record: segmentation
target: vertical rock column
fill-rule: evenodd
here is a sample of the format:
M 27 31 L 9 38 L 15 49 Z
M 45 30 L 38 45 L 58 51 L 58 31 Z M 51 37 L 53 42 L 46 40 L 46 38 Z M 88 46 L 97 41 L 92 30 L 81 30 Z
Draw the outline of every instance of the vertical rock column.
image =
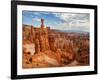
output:
M 36 39 L 35 42 L 35 52 L 38 53 L 40 52 L 40 43 L 38 39 Z
M 33 26 L 31 26 L 29 36 L 29 41 L 32 43 L 34 43 L 35 39 L 35 32 Z
M 49 50 L 50 49 L 49 42 L 48 33 L 48 29 L 45 29 L 45 42 L 46 50 Z
M 41 19 L 41 28 L 44 28 L 44 19 Z
M 46 49 L 45 42 L 45 38 L 42 36 L 40 36 L 40 49 L 43 53 Z
M 49 48 L 48 33 L 48 29 L 46 28 L 44 28 L 44 19 L 41 19 L 41 24 L 40 37 L 39 36 L 40 40 L 40 44 L 41 50 L 42 52 L 48 50 Z

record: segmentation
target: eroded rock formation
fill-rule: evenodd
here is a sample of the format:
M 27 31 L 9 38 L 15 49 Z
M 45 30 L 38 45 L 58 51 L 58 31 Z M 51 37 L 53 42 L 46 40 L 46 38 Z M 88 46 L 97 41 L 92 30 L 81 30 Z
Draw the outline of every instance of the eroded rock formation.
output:
M 23 68 L 27 68 L 42 67 L 52 67 L 57 66 L 57 67 L 61 66 L 65 66 L 70 65 L 70 67 L 72 63 L 72 66 L 81 65 L 89 65 L 89 38 L 88 34 L 78 33 L 72 33 L 64 32 L 57 30 L 50 29 L 49 27 L 45 27 L 44 25 L 44 21 L 45 20 L 41 19 L 41 26 L 42 27 L 38 28 L 31 26 L 27 25 L 23 25 Z M 31 45 L 34 44 L 34 46 Z M 28 44 L 28 48 L 27 46 Z

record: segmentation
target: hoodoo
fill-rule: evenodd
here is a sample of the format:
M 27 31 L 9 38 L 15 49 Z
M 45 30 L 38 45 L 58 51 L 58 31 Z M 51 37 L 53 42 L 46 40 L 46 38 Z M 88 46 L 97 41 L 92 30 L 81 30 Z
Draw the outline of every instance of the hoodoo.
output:
M 44 28 L 44 19 L 41 19 L 41 28 Z
M 71 32 L 67 32 L 55 29 L 53 29 L 49 27 L 46 26 L 44 22 L 44 19 L 41 18 L 41 22 L 39 27 L 35 27 L 34 25 L 24 25 L 23 23 L 23 68 L 33 68 L 48 67 L 52 67 L 69 66 L 76 66 L 85 65 L 89 65 L 89 34 L 82 34 Z

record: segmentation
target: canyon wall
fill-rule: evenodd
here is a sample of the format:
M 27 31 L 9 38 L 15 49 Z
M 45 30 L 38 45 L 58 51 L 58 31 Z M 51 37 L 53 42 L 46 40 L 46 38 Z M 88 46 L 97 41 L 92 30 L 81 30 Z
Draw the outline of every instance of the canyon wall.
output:
M 30 25 L 23 25 L 23 46 L 25 46 L 27 44 L 33 44 L 36 46 L 32 48 L 35 48 L 33 52 L 34 52 L 34 55 L 32 55 L 31 52 L 28 52 L 29 53 L 31 53 L 27 55 L 31 55 L 31 56 L 27 61 L 31 62 L 32 64 L 30 67 L 32 67 L 32 65 L 33 65 L 34 68 L 36 65 L 34 64 L 35 58 L 38 62 L 37 57 L 38 59 L 39 55 L 44 56 L 42 55 L 47 55 L 52 58 L 58 61 L 58 64 L 56 61 L 55 65 L 51 65 L 54 66 L 62 66 L 66 65 L 65 66 L 74 61 L 77 61 L 77 64 L 74 65 L 89 65 L 89 33 L 79 33 L 67 32 L 51 29 L 48 27 L 44 28 L 42 23 L 42 27 L 38 28 L 34 27 Z M 43 63 L 42 66 L 45 67 L 47 66 L 44 64 L 47 64 L 48 65 L 47 63 Z M 25 49 L 23 48 L 24 53 L 22 54 L 26 54 L 27 52 L 25 53 Z M 37 67 L 41 67 L 41 65 L 40 66 L 38 65 Z M 30 60 L 31 57 L 31 61 Z M 23 66 L 25 67 L 25 65 Z M 27 68 L 28 66 L 26 66 Z M 50 63 L 49 65 L 50 66 Z

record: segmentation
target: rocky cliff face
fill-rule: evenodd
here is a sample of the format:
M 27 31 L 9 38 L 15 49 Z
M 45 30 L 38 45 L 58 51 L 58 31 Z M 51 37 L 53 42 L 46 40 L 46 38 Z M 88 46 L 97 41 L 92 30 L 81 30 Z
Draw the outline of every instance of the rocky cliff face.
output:
M 71 32 L 69 33 L 56 30 L 55 30 L 48 28 L 36 28 L 32 26 L 27 25 L 23 25 L 23 68 L 27 68 L 40 67 L 50 67 L 59 66 L 57 67 L 62 66 L 68 66 L 68 65 L 73 63 L 73 61 L 77 61 L 76 62 L 74 65 L 70 65 L 70 66 L 83 65 L 89 65 L 89 38 L 88 34 L 71 33 Z M 36 46 L 32 46 L 30 47 L 31 49 L 28 49 L 29 48 L 28 47 L 24 47 L 28 44 L 33 44 Z M 33 53 L 34 51 L 34 54 L 31 53 Z M 29 50 L 27 51 L 27 49 Z M 33 52 L 32 51 L 33 48 Z

